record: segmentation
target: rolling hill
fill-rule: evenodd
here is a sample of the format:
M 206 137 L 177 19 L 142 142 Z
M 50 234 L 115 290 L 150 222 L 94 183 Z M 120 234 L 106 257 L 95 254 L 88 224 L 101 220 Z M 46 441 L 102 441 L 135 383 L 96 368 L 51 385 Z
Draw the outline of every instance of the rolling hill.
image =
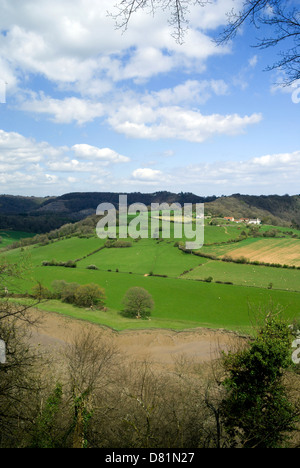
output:
M 69 222 L 73 223 L 86 218 L 91 215 L 95 214 L 97 206 L 101 203 L 106 202 L 111 203 L 117 207 L 120 193 L 108 192 L 83 192 L 81 193 L 71 193 L 56 197 L 28 197 L 4 195 L 0 195 L 0 229 L 11 229 L 37 233 L 45 233 L 57 228 Z M 153 203 L 192 203 L 205 203 L 206 214 L 214 216 L 259 217 L 266 224 L 289 226 L 300 226 L 300 195 L 290 196 L 269 195 L 255 196 L 236 194 L 229 196 L 215 197 L 217 196 L 203 197 L 190 193 L 174 193 L 162 191 L 153 193 L 143 193 L 137 192 L 127 193 L 128 205 L 135 203 L 142 203 L 149 206 Z

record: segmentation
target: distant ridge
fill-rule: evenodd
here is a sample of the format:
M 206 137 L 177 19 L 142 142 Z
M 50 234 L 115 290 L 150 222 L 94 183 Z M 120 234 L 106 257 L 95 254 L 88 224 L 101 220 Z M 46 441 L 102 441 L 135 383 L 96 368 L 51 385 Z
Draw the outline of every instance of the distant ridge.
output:
M 128 192 L 79 192 L 69 193 L 56 197 L 31 197 L 4 195 L 0 195 L 0 229 L 12 229 L 38 233 L 47 232 L 69 222 L 74 222 L 95 214 L 97 206 L 101 203 L 106 202 L 118 205 L 120 194 L 127 195 L 128 204 L 140 202 L 148 206 L 155 202 L 160 203 L 164 202 L 171 203 L 204 203 L 206 213 L 215 216 L 258 217 L 268 224 L 292 226 L 300 226 L 300 195 L 282 195 L 268 195 L 254 196 L 238 194 L 219 197 L 215 196 L 203 197 L 191 193 L 181 192 L 176 194 L 168 191 L 159 191 L 152 193 Z

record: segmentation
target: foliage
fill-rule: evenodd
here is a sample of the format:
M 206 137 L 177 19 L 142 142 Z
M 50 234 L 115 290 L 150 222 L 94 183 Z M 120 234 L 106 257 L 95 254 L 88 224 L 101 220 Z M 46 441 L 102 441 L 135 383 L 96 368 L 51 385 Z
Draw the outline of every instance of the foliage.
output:
M 35 422 L 31 431 L 30 440 L 28 444 L 28 448 L 61 448 L 62 442 L 58 436 L 58 431 L 56 430 L 57 418 L 62 406 L 63 392 L 62 385 L 58 383 L 53 391 L 46 400 L 45 404 Z
M 257 336 L 247 348 L 237 352 L 224 355 L 223 363 L 228 377 L 222 382 L 227 392 L 221 406 L 221 411 L 226 429 L 234 447 L 238 444 L 246 448 L 279 448 L 287 439 L 287 434 L 295 429 L 295 424 L 299 419 L 296 409 L 289 400 L 283 381 L 284 371 L 291 366 L 291 337 L 287 323 L 271 313 L 267 315 L 264 326 L 260 329 Z
M 76 302 L 76 294 L 78 287 L 79 289 L 79 284 L 74 282 L 70 283 L 66 283 L 62 290 L 61 295 L 61 300 L 64 302 L 71 304 L 75 304 Z
M 6 362 L 0 365 L 0 447 L 4 444 L 10 445 L 12 442 L 17 443 L 18 439 L 26 429 L 31 414 L 30 407 L 36 400 L 40 387 L 40 381 L 36 378 L 35 369 L 37 364 L 40 360 L 38 355 L 28 346 L 28 333 L 27 326 L 35 324 L 28 312 L 32 306 L 38 304 L 30 304 L 26 306 L 11 303 L 7 297 L 0 300 L 0 339 L 5 342 L 6 354 Z M 1 285 L 6 284 L 11 279 L 16 277 L 20 278 L 22 270 L 20 265 L 5 264 L 5 262 L 0 264 L 0 277 Z
M 82 285 L 78 287 L 75 293 L 75 304 L 81 307 L 92 307 L 96 306 L 100 308 L 104 307 L 105 295 L 105 290 L 96 284 L 90 283 L 92 284 Z
M 103 288 L 96 284 L 92 283 L 84 285 L 80 285 L 76 283 L 69 283 L 63 280 L 56 280 L 52 283 L 52 287 L 54 294 L 54 298 L 60 299 L 64 302 L 69 304 L 73 304 L 79 307 L 87 307 L 92 308 L 94 307 L 101 308 L 104 306 L 105 296 L 105 292 Z
M 124 311 L 124 315 L 128 317 L 140 319 L 140 318 L 144 319 L 149 318 L 154 307 L 154 302 L 151 295 L 148 291 L 143 288 L 137 287 L 133 287 L 128 290 L 123 299 Z
M 49 288 L 48 288 L 44 286 L 40 283 L 38 283 L 32 288 L 31 293 L 33 297 L 39 300 L 46 299 L 50 299 L 54 296 L 53 295 Z

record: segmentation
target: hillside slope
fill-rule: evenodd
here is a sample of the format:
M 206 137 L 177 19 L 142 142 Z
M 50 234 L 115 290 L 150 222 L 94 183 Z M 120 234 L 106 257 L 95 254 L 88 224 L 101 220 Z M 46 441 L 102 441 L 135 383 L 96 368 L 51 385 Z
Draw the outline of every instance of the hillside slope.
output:
M 48 197 L 44 198 L 0 195 L 0 229 L 7 229 L 21 230 L 29 232 L 44 233 L 57 228 L 68 222 L 76 222 L 96 213 L 97 206 L 104 202 L 111 203 L 118 209 L 119 193 L 107 192 L 86 192 L 84 193 L 71 193 L 56 197 Z M 253 196 L 237 194 L 230 196 L 219 197 L 214 196 L 208 197 L 203 197 L 190 193 L 174 193 L 162 191 L 153 193 L 145 193 L 135 192 L 122 194 L 127 196 L 128 205 L 135 203 L 142 203 L 149 206 L 153 203 L 193 203 L 204 203 L 207 214 L 215 216 L 254 217 L 258 217 L 266 224 L 290 226 L 300 226 L 300 195 L 291 196 L 287 195 L 283 196 L 274 195 L 266 196 Z
M 211 202 L 205 204 L 206 211 L 214 216 L 232 216 L 236 218 L 244 217 L 259 218 L 266 224 L 291 226 L 290 225 L 300 226 L 300 196 L 279 196 L 275 195 L 267 196 L 252 196 L 236 194 L 229 197 L 221 197 Z

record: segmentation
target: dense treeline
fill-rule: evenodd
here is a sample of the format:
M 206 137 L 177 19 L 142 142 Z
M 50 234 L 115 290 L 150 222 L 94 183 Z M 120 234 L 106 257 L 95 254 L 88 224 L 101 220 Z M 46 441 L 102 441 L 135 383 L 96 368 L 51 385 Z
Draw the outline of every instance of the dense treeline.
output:
M 15 196 L 7 195 L 0 195 L 0 214 L 19 214 L 31 212 L 37 209 L 46 199 L 35 197 Z
M 300 227 L 300 196 L 291 196 L 287 195 L 283 196 L 274 195 L 266 196 L 254 196 L 235 194 L 228 197 L 221 197 L 209 203 L 207 203 L 205 207 L 207 212 L 213 215 L 222 217 L 227 216 L 232 216 L 236 218 L 246 217 L 249 218 L 260 218 L 263 222 L 265 224 Z
M 45 233 L 58 228 L 64 224 L 84 219 L 88 216 L 95 214 L 98 205 L 105 202 L 112 203 L 117 209 L 119 202 L 119 193 L 105 192 L 93 193 L 72 193 L 63 195 L 59 197 L 48 197 L 44 198 L 32 197 L 16 197 L 4 195 L 0 196 L 0 228 L 18 230 L 37 233 Z M 203 197 L 190 193 L 183 192 L 176 194 L 164 191 L 152 193 L 126 193 L 128 205 L 135 203 L 142 203 L 149 207 L 153 203 L 178 203 L 182 205 L 186 203 L 204 203 L 207 214 L 211 213 L 215 216 L 258 217 L 262 219 L 264 223 L 273 225 L 300 226 L 300 196 L 279 196 L 275 195 L 269 196 L 252 196 L 236 194 L 229 197 L 219 197 L 213 196 Z
M 8 230 L 21 231 L 31 233 L 42 234 L 47 233 L 52 230 L 60 228 L 63 225 L 71 221 L 67 216 L 61 216 L 53 214 L 34 216 L 20 214 L 18 215 L 0 215 L 0 226 L 2 230 Z
M 46 245 L 57 240 L 60 240 L 67 237 L 76 237 L 76 236 L 84 238 L 93 237 L 95 236 L 95 230 L 98 218 L 95 216 L 91 216 L 81 221 L 74 223 L 70 223 L 64 224 L 58 228 L 51 230 L 46 233 L 38 234 L 33 237 L 20 239 L 19 241 L 13 243 L 8 245 L 5 249 L 8 250 L 25 247 L 29 245 L 39 244 L 40 245 Z

